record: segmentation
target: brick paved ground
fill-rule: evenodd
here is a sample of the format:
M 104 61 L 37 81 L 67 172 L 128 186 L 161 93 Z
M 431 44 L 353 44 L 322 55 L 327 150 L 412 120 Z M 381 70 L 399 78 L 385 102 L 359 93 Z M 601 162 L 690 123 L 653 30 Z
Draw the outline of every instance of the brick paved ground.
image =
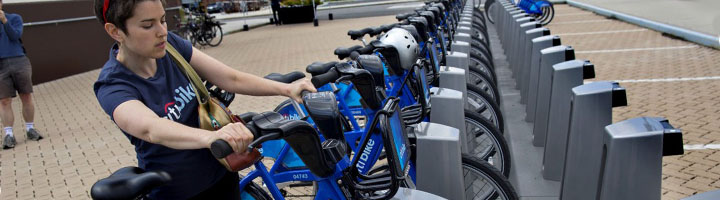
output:
M 561 35 L 562 44 L 575 47 L 577 59 L 587 59 L 594 63 L 597 77 L 591 81 L 708 77 L 720 75 L 720 50 L 698 46 L 689 42 L 664 36 L 660 33 L 620 21 L 609 19 L 595 14 L 579 15 L 569 13 L 590 13 L 590 12 L 566 5 L 555 5 L 556 17 L 548 27 L 552 34 Z M 699 81 L 653 82 L 620 82 L 627 90 L 628 106 L 614 109 L 613 122 L 641 116 L 663 116 L 670 120 L 671 124 L 682 129 L 684 134 L 684 144 L 710 144 L 720 142 L 720 105 L 720 93 L 720 80 L 703 80 Z M 687 150 L 683 156 L 664 157 L 663 165 L 662 199 L 678 199 L 701 192 L 720 189 L 720 150 Z M 597 52 L 601 50 L 656 48 L 661 47 L 684 47 L 680 49 L 656 50 L 642 50 L 618 52 Z M 600 34 L 576 34 L 584 32 L 617 31 L 630 30 L 634 32 L 627 32 Z
M 0 199 L 88 199 L 88 188 L 98 179 L 123 166 L 130 166 L 136 163 L 132 146 L 97 105 L 91 86 L 100 70 L 89 72 L 35 86 L 37 116 L 36 125 L 47 138 L 38 142 L 28 141 L 20 130 L 22 121 L 16 120 L 17 148 L 0 151 Z M 718 76 L 720 72 L 715 72 L 720 62 L 720 51 L 703 47 L 693 47 L 685 49 L 600 53 L 587 51 L 695 45 L 687 42 L 666 37 L 657 32 L 649 30 L 622 33 L 577 35 L 584 32 L 643 29 L 636 26 L 614 20 L 609 20 L 585 11 L 565 5 L 556 5 L 557 16 L 549 27 L 553 34 L 570 34 L 562 36 L 563 44 L 571 45 L 578 51 L 577 58 L 591 60 L 596 66 L 597 78 L 591 81 L 606 80 L 623 80 Z M 327 61 L 336 60 L 331 51 L 338 46 L 349 46 L 359 43 L 349 40 L 345 33 L 349 29 L 373 26 L 396 21 L 392 16 L 328 21 L 321 21 L 320 27 L 313 27 L 309 24 L 261 27 L 250 31 L 226 36 L 221 47 L 203 49 L 203 51 L 237 69 L 258 75 L 302 69 L 314 61 Z M 720 95 L 716 92 L 720 87 L 720 80 L 701 80 L 703 81 L 621 83 L 628 91 L 628 106 L 614 109 L 614 122 L 640 116 L 665 116 L 676 126 L 684 130 L 684 144 L 705 144 L 718 143 L 720 124 Z M 720 152 L 716 150 L 689 150 L 682 156 L 666 157 L 663 164 L 663 199 L 677 199 L 697 193 L 720 188 Z M 269 110 L 285 99 L 276 97 L 254 97 L 238 96 L 230 108 L 237 112 Z M 13 108 L 19 117 L 19 103 L 16 99 Z M 290 192 L 303 194 L 306 190 Z

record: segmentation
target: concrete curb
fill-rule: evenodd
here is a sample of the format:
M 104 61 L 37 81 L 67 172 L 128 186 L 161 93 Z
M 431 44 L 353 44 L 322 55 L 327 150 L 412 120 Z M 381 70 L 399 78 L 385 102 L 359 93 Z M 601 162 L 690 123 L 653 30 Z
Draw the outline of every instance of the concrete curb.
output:
M 566 0 L 567 3 L 572 6 L 592 11 L 600 15 L 614 18 L 654 30 L 672 35 L 693 42 L 710 47 L 720 49 L 720 38 L 710 35 L 686 29 L 662 23 L 629 15 L 605 9 L 572 0 Z
M 256 28 L 272 24 L 268 21 L 267 23 L 253 24 L 248 24 L 248 31 L 253 29 Z M 245 31 L 241 28 L 237 29 L 229 30 L 223 34 L 228 35 L 233 34 L 239 32 L 241 32 Z

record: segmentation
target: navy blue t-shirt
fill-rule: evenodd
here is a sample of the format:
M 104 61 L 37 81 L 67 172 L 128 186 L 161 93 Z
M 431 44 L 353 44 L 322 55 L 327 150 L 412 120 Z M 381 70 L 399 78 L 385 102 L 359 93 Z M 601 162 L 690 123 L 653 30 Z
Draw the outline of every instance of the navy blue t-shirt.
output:
M 112 119 L 114 110 L 122 103 L 131 100 L 137 100 L 143 103 L 159 116 L 192 127 L 198 127 L 198 103 L 192 86 L 185 75 L 172 59 L 169 53 L 157 60 L 157 70 L 155 76 L 145 79 L 135 74 L 116 59 L 118 48 L 117 44 L 111 48 L 109 58 L 103 67 L 97 80 L 94 85 L 95 94 L 102 108 Z M 228 172 L 212 155 L 208 149 L 186 150 L 176 150 L 157 144 L 150 143 L 134 137 L 123 131 L 135 148 L 139 167 L 146 170 L 162 170 L 168 172 L 172 177 L 172 182 L 155 190 L 150 194 L 152 199 L 185 199 L 196 195 L 213 185 Z M 192 53 L 192 44 L 169 32 L 167 39 L 169 44 L 176 48 L 189 63 Z

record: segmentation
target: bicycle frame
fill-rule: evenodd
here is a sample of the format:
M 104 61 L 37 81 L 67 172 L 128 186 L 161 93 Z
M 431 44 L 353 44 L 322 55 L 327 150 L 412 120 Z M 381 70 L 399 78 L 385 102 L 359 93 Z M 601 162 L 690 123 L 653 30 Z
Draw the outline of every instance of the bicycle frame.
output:
M 305 182 L 315 181 L 319 184 L 315 199 L 335 199 L 339 200 L 346 199 L 344 191 L 340 187 L 336 181 L 345 176 L 345 169 L 352 168 L 351 163 L 358 163 L 357 167 L 364 154 L 354 156 L 351 162 L 346 155 L 336 164 L 334 174 L 328 177 L 318 177 L 311 173 L 309 169 L 298 169 L 286 171 L 280 171 L 282 166 L 277 164 L 279 160 L 283 160 L 285 156 L 290 150 L 289 145 L 284 145 L 278 158 L 272 168 L 268 172 L 265 165 L 260 161 L 253 164 L 255 169 L 246 175 L 239 184 L 242 189 L 253 180 L 260 177 L 275 200 L 284 199 L 276 183 L 295 181 L 307 181 Z M 399 121 L 398 109 L 396 110 L 390 119 L 392 134 L 392 139 L 393 145 L 399 153 L 399 161 L 402 165 L 400 170 L 410 170 L 415 167 L 408 167 L 405 163 L 409 162 L 409 146 L 403 141 L 398 141 L 398 137 L 404 137 L 394 132 L 401 131 L 404 129 Z M 385 144 L 384 137 L 378 128 L 374 128 L 363 134 L 360 140 L 363 141 L 363 151 L 373 152 L 374 157 L 378 157 Z M 373 139 L 382 142 L 380 147 L 376 148 L 368 146 Z M 370 126 L 378 126 L 374 116 Z M 372 159 L 373 163 L 368 166 L 372 166 L 377 159 Z M 414 170 L 408 173 L 414 174 Z M 372 137 L 365 141 L 368 136 Z M 396 143 L 402 143 L 398 146 Z M 372 115 L 376 116 L 378 113 Z M 370 147 L 370 150 L 366 149 Z

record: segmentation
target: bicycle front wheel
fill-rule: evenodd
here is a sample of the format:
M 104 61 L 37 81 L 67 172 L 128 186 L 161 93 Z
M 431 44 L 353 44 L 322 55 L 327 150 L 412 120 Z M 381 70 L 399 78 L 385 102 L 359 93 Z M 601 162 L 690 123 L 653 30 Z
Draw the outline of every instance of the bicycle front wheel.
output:
M 517 193 L 511 183 L 494 168 L 487 163 L 473 156 L 462 154 L 462 164 L 465 188 L 465 199 L 469 200 L 490 199 L 514 200 L 518 199 Z
M 509 149 L 507 142 L 502 134 L 490 124 L 476 114 L 466 110 L 465 112 L 466 136 L 468 150 L 471 155 L 477 156 L 490 164 L 498 170 L 507 178 L 509 175 L 511 165 L 511 161 Z
M 253 182 L 250 182 L 250 183 L 243 188 L 242 188 L 240 196 L 243 200 L 247 199 L 252 200 L 270 200 L 272 199 L 268 193 L 259 186 Z M 240 176 L 241 180 L 244 176 Z
M 542 26 L 545 26 L 551 22 L 554 17 L 554 8 L 552 4 L 548 5 L 550 6 L 546 6 L 541 8 L 542 14 L 539 20 Z
M 495 22 L 492 16 L 496 9 L 498 9 L 494 0 L 489 0 L 485 2 L 485 9 L 484 11 L 486 15 L 487 20 L 491 23 L 495 24 Z
M 488 94 L 476 87 L 468 83 L 466 87 L 468 88 L 467 94 L 467 98 L 465 101 L 465 108 L 478 114 L 483 118 L 489 122 L 502 133 L 504 133 L 504 118 L 501 111 L 499 107 L 495 102 Z
M 206 40 L 208 44 L 209 45 L 213 47 L 217 46 L 222 42 L 223 38 L 223 34 L 221 26 L 218 24 L 212 26 L 208 33 Z

